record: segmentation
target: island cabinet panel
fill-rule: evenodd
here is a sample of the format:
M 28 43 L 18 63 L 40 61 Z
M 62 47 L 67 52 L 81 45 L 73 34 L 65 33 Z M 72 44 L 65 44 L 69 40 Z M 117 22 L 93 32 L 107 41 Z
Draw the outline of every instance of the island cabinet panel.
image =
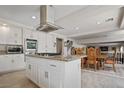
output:
M 81 87 L 81 64 L 79 62 L 77 62 L 77 60 L 76 61 L 71 62 L 65 65 L 65 69 L 67 70 L 65 71 L 65 77 L 64 77 L 64 86 L 65 88 L 68 87 L 68 88 L 78 88 Z M 78 61 L 80 61 L 79 59 Z M 77 62 L 77 63 L 76 62 Z M 76 63 L 76 64 L 75 64 Z M 71 69 L 71 70 L 70 70 Z
M 62 71 L 63 72 L 62 70 L 64 70 L 64 64 L 56 62 L 57 61 L 52 61 L 54 62 L 50 62 L 49 67 L 50 73 L 50 77 L 49 75 L 50 79 L 50 82 L 49 87 L 54 88 L 59 87 L 59 88 L 63 87 L 63 85 L 62 80 L 64 80 L 60 78 L 64 77 L 61 75 L 63 75 Z
M 39 77 L 38 75 L 39 79 L 39 86 L 42 87 L 50 87 L 51 88 L 62 87 L 63 84 L 62 83 L 60 78 L 63 76 L 61 76 L 61 72 L 62 66 L 64 64 L 61 64 L 53 60 L 52 61 L 48 60 L 43 60 L 39 62 L 38 65 L 38 71 L 39 69 L 38 73 Z
M 38 73 L 37 64 L 35 64 L 32 62 L 28 63 L 26 63 L 26 76 L 32 80 L 33 82 L 37 84 L 38 82 Z
M 80 76 L 81 72 L 80 65 L 80 60 L 77 60 L 70 62 L 61 61 L 57 60 L 49 59 L 34 57 L 26 56 L 26 65 L 27 63 L 26 69 L 27 73 L 27 77 L 30 79 L 40 87 L 58 88 L 79 87 L 81 87 L 81 80 Z
M 50 82 L 49 73 L 50 75 L 49 70 L 46 70 L 48 69 L 42 66 L 39 66 L 39 67 L 38 71 L 39 69 L 38 75 L 39 79 L 38 80 L 39 82 L 38 83 L 40 87 L 49 87 L 49 80 Z
M 26 76 L 31 79 L 34 83 L 38 84 L 38 67 L 37 60 L 36 60 L 32 58 L 27 58 L 26 56 Z

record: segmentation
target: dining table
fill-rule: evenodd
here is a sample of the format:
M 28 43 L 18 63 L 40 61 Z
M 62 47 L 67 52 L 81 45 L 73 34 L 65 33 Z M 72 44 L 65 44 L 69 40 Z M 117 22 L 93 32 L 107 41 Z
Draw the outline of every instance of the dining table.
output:
M 101 68 L 103 63 L 106 59 L 107 57 L 107 55 L 99 55 L 101 56 L 97 56 L 96 59 L 99 63 L 100 65 Z M 85 57 L 83 57 L 81 62 L 81 66 L 83 69 L 83 65 L 84 65 L 88 64 L 86 63 L 88 58 L 87 57 L 86 55 Z

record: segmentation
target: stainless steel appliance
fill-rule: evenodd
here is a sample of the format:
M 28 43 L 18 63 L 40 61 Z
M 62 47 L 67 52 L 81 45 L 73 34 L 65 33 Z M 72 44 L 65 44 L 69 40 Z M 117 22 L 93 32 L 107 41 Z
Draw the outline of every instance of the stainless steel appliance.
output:
M 67 49 L 66 52 L 67 50 L 66 56 L 70 56 L 71 54 L 71 50 L 73 43 L 73 41 L 69 40 L 68 40 L 64 42 L 64 46 L 68 48 Z
M 8 45 L 7 48 L 7 53 L 10 54 L 18 54 L 23 53 L 23 47 L 20 45 Z
M 31 39 L 26 39 L 26 53 L 30 54 L 35 53 L 36 53 L 37 49 L 37 40 Z
M 55 11 L 54 6 L 50 5 L 41 5 L 40 8 L 40 24 L 37 29 L 37 30 L 46 32 L 50 32 L 56 30 L 63 29 L 63 28 L 59 26 L 54 23 L 55 19 L 54 21 Z
M 64 46 L 67 47 L 72 47 L 73 43 L 73 41 L 69 40 L 68 40 L 64 42 Z

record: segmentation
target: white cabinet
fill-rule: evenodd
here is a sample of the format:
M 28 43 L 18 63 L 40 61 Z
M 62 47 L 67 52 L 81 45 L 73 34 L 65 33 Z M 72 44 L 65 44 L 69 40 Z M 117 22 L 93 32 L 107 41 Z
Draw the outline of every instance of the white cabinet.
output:
M 6 44 L 6 38 L 9 30 L 4 28 L 0 26 L 0 44 Z
M 23 29 L 23 34 L 24 40 L 27 39 L 33 39 L 37 40 L 38 38 L 38 31 L 35 31 L 27 29 Z
M 38 72 L 37 65 L 31 62 L 29 63 L 27 63 L 26 66 L 27 70 L 26 68 L 27 77 L 31 79 L 31 80 L 37 84 L 38 82 L 38 73 L 37 75 Z
M 40 87 L 49 87 L 49 78 L 50 80 L 49 73 L 50 75 L 48 68 L 47 68 L 43 66 L 39 66 L 38 69 L 39 70 L 38 74 L 39 80 L 38 78 L 39 83 L 38 83 Z
M 46 37 L 46 33 L 42 32 L 39 32 L 38 35 L 38 53 L 46 53 L 47 51 L 46 39 L 48 39 Z
M 49 72 L 48 67 L 44 62 L 42 63 L 39 59 L 35 58 L 30 58 L 26 57 L 26 74 L 29 79 L 30 79 L 35 83 L 41 87 L 49 87 Z
M 50 62 L 49 67 L 49 73 L 50 73 L 49 77 L 50 81 L 49 86 L 50 88 L 54 88 L 59 87 L 59 88 L 63 87 L 62 79 L 63 81 L 62 76 L 63 78 L 62 74 L 62 70 L 60 70 L 64 68 L 63 64 L 59 63 L 58 63 L 54 61 L 55 62 Z
M 22 45 L 22 32 L 21 28 L 11 27 L 10 28 L 7 34 L 6 43 L 9 44 L 13 44 L 16 45 L 14 44 L 18 45 Z
M 16 70 L 19 69 L 24 69 L 26 65 L 24 61 L 24 54 L 14 54 L 16 55 L 12 55 L 11 60 L 12 64 L 12 68 Z
M 26 39 L 28 39 L 37 40 L 39 43 L 38 36 L 38 31 L 34 31 L 29 29 L 23 29 L 23 43 L 24 47 L 23 45 L 25 53 L 27 50 L 27 46 Z M 39 45 L 39 44 L 38 43 L 38 45 Z
M 24 69 L 25 68 L 24 55 L 22 54 L 11 54 L 9 55 L 0 55 L 0 73 L 8 72 L 16 70 Z
M 51 34 L 47 34 L 47 42 L 46 40 L 47 46 L 47 52 L 50 53 L 56 53 L 56 47 L 55 43 L 56 41 L 56 37 L 55 36 Z
M 52 34 L 38 31 L 32 31 L 28 29 L 23 29 L 23 38 L 24 42 L 23 40 L 24 44 L 25 45 L 26 45 L 25 42 L 26 39 L 34 39 L 38 41 L 38 47 L 37 52 L 40 53 L 56 53 L 56 45 L 55 44 L 56 40 L 56 36 Z
M 26 76 L 30 79 L 36 84 L 38 85 L 39 83 L 39 79 L 41 79 L 43 81 L 42 77 L 39 77 L 39 72 L 41 75 L 42 76 L 43 76 L 41 72 L 44 70 L 40 70 L 39 65 L 39 63 L 41 68 L 42 66 L 39 62 L 39 60 L 34 58 L 30 58 L 26 57 Z
M 21 28 L 9 26 L 10 27 L 0 27 L 0 44 L 11 44 L 22 45 L 22 32 Z
M 26 62 L 26 76 L 32 80 L 31 77 L 31 68 L 32 64 L 28 62 Z
M 39 31 L 38 38 L 38 53 L 56 53 L 56 47 L 55 43 L 56 41 L 56 37 L 53 35 L 48 33 L 40 32 Z
M 42 87 L 59 88 L 80 88 L 81 86 L 81 72 L 80 63 L 80 59 L 75 60 L 70 62 L 66 62 L 57 60 L 46 59 L 42 58 L 32 57 L 26 56 L 26 62 L 27 64 L 26 69 L 28 78 L 32 80 L 34 82 L 39 86 Z M 31 69 L 33 70 L 30 70 Z
M 36 83 L 38 83 L 38 73 L 37 75 L 38 71 L 37 64 L 31 64 L 31 76 L 32 80 Z
M 0 55 L 0 72 L 5 72 L 11 70 L 11 66 L 10 57 L 7 55 Z

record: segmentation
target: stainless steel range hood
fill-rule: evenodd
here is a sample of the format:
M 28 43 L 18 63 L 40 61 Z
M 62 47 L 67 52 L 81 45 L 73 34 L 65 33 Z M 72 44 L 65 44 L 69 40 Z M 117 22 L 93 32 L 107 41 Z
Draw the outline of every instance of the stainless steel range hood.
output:
M 47 32 L 49 32 L 60 29 L 64 29 L 63 28 L 54 24 L 54 21 L 55 17 L 54 19 L 55 10 L 53 6 L 51 5 L 41 5 L 40 8 L 40 24 L 38 28 L 37 29 L 37 30 Z

